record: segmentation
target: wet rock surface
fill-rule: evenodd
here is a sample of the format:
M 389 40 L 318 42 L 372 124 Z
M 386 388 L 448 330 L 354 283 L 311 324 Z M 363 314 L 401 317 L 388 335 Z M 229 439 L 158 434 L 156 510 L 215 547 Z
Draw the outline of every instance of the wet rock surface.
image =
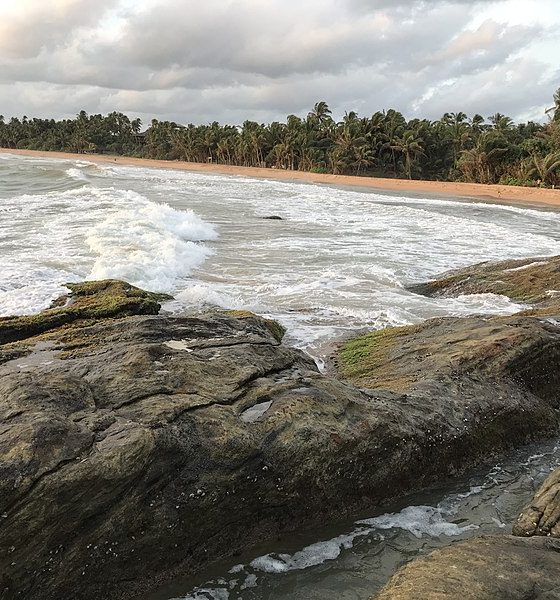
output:
M 456 296 L 460 294 L 495 293 L 532 305 L 529 309 L 510 317 L 504 317 L 431 320 L 419 326 L 374 333 L 351 341 L 343 347 L 339 357 L 343 372 L 351 382 L 415 392 L 446 387 L 455 374 L 459 375 L 460 384 L 465 401 L 483 382 L 496 381 L 496 394 L 506 393 L 504 387 L 521 385 L 541 397 L 545 397 L 557 408 L 560 404 L 560 359 L 557 338 L 560 321 L 560 256 L 496 263 L 486 263 L 448 273 L 428 283 L 411 286 L 411 291 L 430 296 Z M 560 541 L 553 538 L 560 537 L 560 469 L 549 476 L 513 526 L 514 536 L 483 536 L 454 544 L 412 562 L 399 569 L 375 600 L 436 600 L 447 598 L 474 600 L 495 600 L 560 599 Z M 410 362 L 411 355 L 417 358 L 417 369 Z
M 475 412 L 480 412 L 491 392 L 500 397 L 525 397 L 527 390 L 546 400 L 555 408 L 560 407 L 560 321 L 554 318 L 515 315 L 508 317 L 480 317 L 431 319 L 419 325 L 393 328 L 372 332 L 349 341 L 340 347 L 336 361 L 336 372 L 355 386 L 433 397 L 446 396 L 447 402 L 468 407 L 471 403 Z
M 90 309 L 98 300 L 91 293 L 84 309 L 59 326 L 52 323 L 50 310 L 35 317 L 33 330 L 11 328 L 19 334 L 0 345 L 0 588 L 3 598 L 129 598 L 181 569 L 183 573 L 278 534 L 371 507 L 479 463 L 493 453 L 554 432 L 558 424 L 557 384 L 544 373 L 558 373 L 560 327 L 547 319 L 520 317 L 504 321 L 475 319 L 470 343 L 460 346 L 468 320 L 444 319 L 406 332 L 390 350 L 403 353 L 389 358 L 401 382 L 383 375 L 383 389 L 360 389 L 319 373 L 311 357 L 281 344 L 282 327 L 249 313 L 208 313 L 186 318 L 144 314 L 144 300 L 123 314 Z M 348 377 L 362 388 L 368 388 L 369 377 Z M 102 304 L 114 305 L 107 293 Z M 108 286 L 97 282 L 103 296 Z
M 416 560 L 402 567 L 374 600 L 438 600 L 451 599 L 474 600 L 560 600 L 560 540 L 545 538 L 524 539 L 512 536 L 482 536 L 467 541 L 455 543 Z
M 441 297 L 453 297 L 464 294 L 471 294 L 492 293 L 506 296 L 516 301 L 531 304 L 537 304 L 545 306 L 551 304 L 560 305 L 560 256 L 553 256 L 495 262 L 484 262 L 469 267 L 448 272 L 441 275 L 434 280 L 409 286 L 409 290 L 422 295 Z
M 549 536 L 560 538 L 560 469 L 556 469 L 545 481 L 539 489 L 530 503 L 523 510 L 513 528 L 514 535 L 523 536 Z

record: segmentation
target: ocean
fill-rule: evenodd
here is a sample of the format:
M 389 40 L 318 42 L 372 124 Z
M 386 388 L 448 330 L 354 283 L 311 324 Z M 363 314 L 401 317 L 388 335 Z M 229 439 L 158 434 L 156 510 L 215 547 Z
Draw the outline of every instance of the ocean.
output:
M 168 292 L 175 297 L 162 308 L 176 315 L 211 307 L 247 309 L 279 320 L 288 330 L 286 341 L 312 354 L 320 367 L 331 343 L 351 332 L 419 322 L 433 316 L 514 313 L 522 307 L 504 297 L 488 294 L 431 300 L 408 292 L 407 284 L 424 280 L 446 270 L 480 261 L 560 254 L 560 213 L 513 206 L 335 188 L 326 186 L 159 169 L 96 164 L 89 161 L 23 157 L 0 153 L 0 315 L 30 314 L 45 308 L 66 290 L 65 283 L 88 279 L 117 278 L 149 290 Z M 415 556 L 475 534 L 505 532 L 545 476 L 560 462 L 560 448 L 552 442 L 517 451 L 495 465 L 486 466 L 465 477 L 405 499 L 377 514 L 292 535 L 289 540 L 263 540 L 262 546 L 193 578 L 188 573 L 141 600 L 266 600 L 367 600 L 399 566 Z
M 320 362 L 331 341 L 356 330 L 415 323 L 434 316 L 480 313 L 497 314 L 516 312 L 520 307 L 504 297 L 486 294 L 447 299 L 429 299 L 408 292 L 405 285 L 432 277 L 442 271 L 482 261 L 560 253 L 560 212 L 441 198 L 413 197 L 308 184 L 169 170 L 96 164 L 85 160 L 61 160 L 0 154 L 0 315 L 30 314 L 49 306 L 53 299 L 66 292 L 65 283 L 88 279 L 117 278 L 149 290 L 170 292 L 176 299 L 163 307 L 174 314 L 212 306 L 250 310 L 279 320 L 288 330 L 286 341 L 309 352 Z M 266 216 L 279 216 L 283 220 L 267 220 Z

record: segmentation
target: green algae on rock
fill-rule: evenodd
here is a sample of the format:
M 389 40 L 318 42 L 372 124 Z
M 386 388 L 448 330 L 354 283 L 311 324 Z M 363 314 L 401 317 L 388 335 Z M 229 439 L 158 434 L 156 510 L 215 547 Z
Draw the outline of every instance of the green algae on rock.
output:
M 460 385 L 463 392 L 472 391 L 483 382 L 491 386 L 495 382 L 513 389 L 520 385 L 545 396 L 559 406 L 560 399 L 560 331 L 555 321 L 519 315 L 500 317 L 475 317 L 431 319 L 419 325 L 393 328 L 374 332 L 358 337 L 343 344 L 338 355 L 338 371 L 343 378 L 362 388 L 385 389 L 400 392 L 420 391 L 437 387 L 453 389 Z
M 120 280 L 102 280 L 65 284 L 72 292 L 67 296 L 62 296 L 53 302 L 52 307 L 35 315 L 7 317 L 0 317 L 0 345 L 31 337 L 79 320 L 93 320 L 138 315 L 158 314 L 162 302 L 173 298 L 167 294 L 148 292 Z
M 415 325 L 395 328 L 389 328 L 371 332 L 352 339 L 343 344 L 340 349 L 338 365 L 340 374 L 346 379 L 363 387 L 387 389 L 398 392 L 404 391 L 413 383 L 413 379 L 407 374 L 399 373 L 392 368 L 392 354 L 398 347 L 399 342 L 418 329 Z
M 453 297 L 465 294 L 493 293 L 506 296 L 515 301 L 530 304 L 548 304 L 552 302 L 560 303 L 560 256 L 552 256 L 494 262 L 484 262 L 445 273 L 431 281 L 408 286 L 408 290 L 422 295 L 440 297 Z

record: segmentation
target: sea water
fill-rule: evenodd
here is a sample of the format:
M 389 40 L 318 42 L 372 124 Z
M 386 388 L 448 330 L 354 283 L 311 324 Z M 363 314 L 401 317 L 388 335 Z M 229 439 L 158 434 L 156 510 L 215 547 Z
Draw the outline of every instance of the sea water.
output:
M 511 527 L 520 511 L 547 475 L 560 464 L 560 448 L 555 441 L 512 452 L 499 463 L 480 468 L 466 477 L 455 479 L 421 494 L 415 494 L 392 506 L 386 507 L 384 512 L 312 531 L 297 532 L 286 539 L 267 541 L 262 547 L 230 561 L 222 563 L 193 579 L 187 573 L 154 593 L 141 597 L 144 600 L 367 600 L 385 584 L 397 568 L 416 557 L 458 541 L 478 535 L 511 533 Z
M 320 364 L 331 342 L 350 332 L 418 322 L 437 315 L 510 314 L 522 308 L 504 297 L 486 293 L 450 299 L 429 299 L 410 293 L 405 286 L 441 272 L 480 261 L 560 254 L 560 212 L 475 202 L 344 189 L 301 183 L 94 163 L 87 161 L 43 159 L 0 154 L 0 315 L 29 314 L 48 307 L 52 300 L 67 291 L 63 284 L 86 279 L 119 278 L 149 290 L 169 292 L 176 298 L 163 308 L 180 315 L 208 307 L 247 309 L 277 319 L 288 328 L 287 342 L 310 352 Z M 452 482 L 355 521 L 291 535 L 288 540 L 268 542 L 237 560 L 220 564 L 195 579 L 183 577 L 142 600 L 188 599 L 242 600 L 365 600 L 388 579 L 397 567 L 413 557 L 462 538 L 481 533 L 508 531 L 516 515 L 545 477 L 560 461 L 560 449 L 552 442 L 521 451 L 466 478 Z M 264 219 L 274 214 L 283 220 Z
M 450 299 L 429 299 L 408 292 L 405 285 L 426 279 L 445 270 L 482 261 L 560 253 L 560 212 L 440 198 L 410 197 L 300 183 L 94 163 L 86 161 L 43 159 L 0 154 L 0 315 L 29 314 L 49 306 L 53 299 L 65 292 L 64 283 L 86 279 L 119 278 L 149 290 L 169 292 L 176 298 L 164 308 L 178 313 L 210 306 L 250 310 L 277 319 L 288 328 L 287 341 L 306 350 L 319 359 L 331 340 L 352 331 L 413 323 L 435 316 L 479 313 L 502 314 L 518 311 L 520 307 L 504 297 L 491 294 L 473 295 Z M 284 220 L 263 219 L 274 214 Z

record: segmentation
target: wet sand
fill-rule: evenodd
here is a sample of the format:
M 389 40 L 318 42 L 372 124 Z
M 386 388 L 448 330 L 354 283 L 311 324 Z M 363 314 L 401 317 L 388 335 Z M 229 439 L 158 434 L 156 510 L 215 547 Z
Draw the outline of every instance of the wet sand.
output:
M 517 204 L 555 208 L 560 209 L 560 190 L 514 186 L 451 182 L 443 182 L 351 176 L 280 170 L 268 168 L 244 167 L 213 164 L 189 163 L 191 162 L 146 159 L 118 156 L 9 149 L 0 148 L 0 152 L 26 156 L 90 161 L 96 163 L 169 169 L 230 175 L 234 176 L 302 182 L 385 191 L 406 195 L 413 194 L 426 194 L 432 196 L 444 196 L 450 198 L 467 198 L 498 203 Z

